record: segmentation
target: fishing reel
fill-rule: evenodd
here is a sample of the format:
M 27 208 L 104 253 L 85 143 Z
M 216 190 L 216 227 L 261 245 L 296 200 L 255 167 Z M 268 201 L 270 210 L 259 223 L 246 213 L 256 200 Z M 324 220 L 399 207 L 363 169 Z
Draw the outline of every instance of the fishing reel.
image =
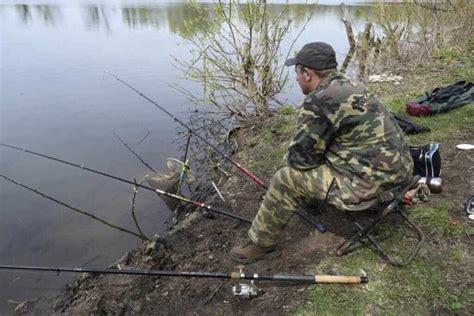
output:
M 249 282 L 251 283 L 241 283 L 233 286 L 232 288 L 232 292 L 234 296 L 242 296 L 242 297 L 250 300 L 254 297 L 256 297 L 261 294 L 261 290 L 255 285 L 253 280 Z
M 234 296 L 241 296 L 249 300 L 253 298 L 254 297 L 256 297 L 262 293 L 262 290 L 257 287 L 254 282 L 254 280 L 252 280 L 248 283 L 240 283 L 232 287 L 232 292 Z M 243 274 L 243 270 L 244 269 L 240 268 L 240 273 Z

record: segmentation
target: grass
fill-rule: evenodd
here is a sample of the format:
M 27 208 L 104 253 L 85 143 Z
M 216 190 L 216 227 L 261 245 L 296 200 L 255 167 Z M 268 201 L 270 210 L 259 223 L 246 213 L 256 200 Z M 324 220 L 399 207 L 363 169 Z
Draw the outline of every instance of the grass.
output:
M 412 69 L 403 69 L 401 72 L 404 78 L 404 83 L 400 86 L 395 86 L 391 84 L 378 83 L 370 84 L 369 89 L 378 95 L 386 107 L 392 111 L 402 113 L 406 113 L 405 104 L 409 101 L 421 95 L 425 92 L 436 87 L 445 86 L 463 80 L 474 82 L 474 60 L 471 58 L 474 53 L 474 38 L 470 38 L 464 50 L 457 47 L 451 47 L 434 51 L 434 59 L 426 61 L 422 68 Z M 432 132 L 409 136 L 409 140 L 411 144 L 419 144 L 434 141 L 441 142 L 474 130 L 474 124 L 472 124 L 474 116 L 474 105 L 471 103 L 455 110 L 442 114 L 426 117 L 412 117 L 414 123 L 430 128 Z
M 296 313 L 300 315 L 358 315 L 375 314 L 400 315 L 453 314 L 466 315 L 471 314 L 474 309 L 474 293 L 472 283 L 472 272 L 474 268 L 471 237 L 474 233 L 474 224 L 466 218 L 459 218 L 452 201 L 433 200 L 429 203 L 411 208 L 409 216 L 416 221 L 427 235 L 427 239 L 414 261 L 405 267 L 399 268 L 388 265 L 371 249 L 363 247 L 354 252 L 342 257 L 329 257 L 313 268 L 312 272 L 357 275 L 362 267 L 369 273 L 370 283 L 361 286 L 319 285 L 311 288 L 305 304 Z M 376 93 L 390 111 L 405 113 L 405 103 L 429 89 L 450 84 L 462 79 L 474 82 L 474 75 L 471 58 L 474 46 L 471 41 L 470 47 L 466 52 L 454 49 L 439 51 L 427 69 L 414 69 L 406 73 L 407 82 L 402 87 L 383 83 L 369 85 L 369 89 Z M 286 107 L 279 110 L 277 114 L 264 122 L 258 132 L 249 140 L 253 145 L 242 152 L 244 162 L 261 174 L 272 174 L 278 166 L 297 127 L 295 111 L 292 107 Z M 474 106 L 472 103 L 444 114 L 412 119 L 415 123 L 429 127 L 432 132 L 408 136 L 409 144 L 422 144 L 434 141 L 442 143 L 448 140 L 463 139 L 474 133 Z M 374 233 L 386 248 L 399 253 L 413 241 L 406 230 L 399 227 L 386 225 L 382 227 L 378 226 Z
M 472 55 L 474 52 L 474 38 L 469 40 L 466 49 L 462 50 L 458 48 L 451 48 L 435 51 L 433 60 L 429 61 L 422 69 L 416 69 L 406 70 L 403 74 L 405 78 L 405 84 L 401 86 L 396 86 L 389 84 L 378 83 L 369 85 L 369 89 L 378 95 L 386 107 L 392 111 L 404 114 L 406 114 L 405 106 L 407 102 L 421 95 L 426 91 L 436 87 L 445 86 L 463 80 L 474 82 L 474 71 Z M 474 106 L 472 103 L 446 113 L 425 117 L 411 117 L 414 123 L 430 128 L 432 132 L 415 135 L 411 135 L 407 138 L 411 144 L 420 144 L 434 141 L 441 142 L 452 138 L 474 130 L 473 117 L 474 119 Z
M 282 163 L 283 158 L 288 148 L 289 143 L 297 128 L 296 113 L 294 106 L 285 106 L 277 110 L 275 115 L 261 124 L 258 133 L 245 141 L 251 145 L 242 154 L 241 160 L 258 174 L 268 174 L 274 172 Z
M 428 204 L 424 204 L 414 207 L 410 212 L 410 217 L 421 224 L 425 231 L 429 231 L 444 236 L 460 237 L 465 234 L 470 235 L 474 235 L 474 224 L 468 219 L 464 218 L 458 219 L 452 216 L 450 211 L 454 209 L 454 206 L 446 202 L 441 202 L 438 204 L 432 205 Z
M 349 315 L 378 314 L 397 315 L 401 314 L 418 315 L 433 313 L 468 313 L 468 309 L 473 303 L 468 282 L 463 284 L 463 278 L 468 277 L 473 269 L 471 252 L 460 246 L 443 252 L 427 243 L 411 264 L 403 268 L 397 268 L 384 264 L 375 253 L 368 249 L 363 249 L 356 255 L 350 255 L 339 258 L 328 258 L 316 268 L 321 272 L 330 269 L 339 274 L 360 274 L 359 267 L 364 267 L 369 273 L 369 284 L 361 286 L 319 285 L 313 287 L 307 302 L 296 314 L 303 315 Z M 452 265 L 460 265 L 466 262 L 471 263 L 454 277 L 452 273 Z
M 431 128 L 431 132 L 412 135 L 407 136 L 410 144 L 423 144 L 431 142 L 442 142 L 457 136 L 461 136 L 465 133 L 474 131 L 474 126 L 473 122 L 474 114 L 474 107 L 472 103 L 446 113 L 425 117 L 410 117 L 415 124 Z M 405 104 L 411 99 L 412 99 L 421 93 L 410 96 L 391 96 L 382 99 L 385 106 L 392 111 L 401 113 L 405 113 Z

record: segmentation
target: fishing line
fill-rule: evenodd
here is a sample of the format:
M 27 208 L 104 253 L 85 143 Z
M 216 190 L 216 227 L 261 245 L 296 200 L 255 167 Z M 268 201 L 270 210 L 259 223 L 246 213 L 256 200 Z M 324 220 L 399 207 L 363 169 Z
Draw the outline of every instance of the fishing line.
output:
M 2 146 L 16 150 L 25 152 L 34 155 L 55 161 L 78 168 L 97 174 L 139 187 L 158 193 L 160 195 L 167 196 L 172 198 L 192 205 L 195 207 L 202 208 L 212 212 L 216 213 L 248 223 L 251 223 L 251 221 L 238 215 L 224 211 L 198 201 L 192 200 L 179 195 L 178 195 L 158 189 L 153 188 L 145 185 L 134 182 L 109 174 L 81 165 L 70 162 L 57 158 L 25 149 L 10 145 L 2 143 L 0 143 L 0 146 Z

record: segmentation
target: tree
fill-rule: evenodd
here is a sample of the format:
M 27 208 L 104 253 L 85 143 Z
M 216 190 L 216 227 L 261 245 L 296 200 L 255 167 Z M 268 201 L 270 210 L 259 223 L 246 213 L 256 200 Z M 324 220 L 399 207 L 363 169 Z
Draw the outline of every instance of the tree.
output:
M 203 90 L 202 96 L 187 90 L 180 86 L 175 87 L 187 96 L 194 104 L 212 105 L 220 111 L 237 116 L 242 119 L 246 118 L 252 113 L 259 115 L 265 114 L 269 109 L 270 103 L 279 103 L 276 98 L 277 94 L 281 92 L 287 82 L 288 76 L 288 71 L 284 69 L 281 44 L 285 38 L 291 31 L 292 21 L 288 16 L 286 7 L 278 12 L 270 11 L 266 1 L 249 1 L 243 4 L 236 0 L 232 0 L 226 3 L 220 0 L 212 7 L 214 17 L 210 19 L 203 18 L 213 15 L 200 13 L 192 21 L 186 21 L 186 25 L 189 30 L 193 29 L 193 36 L 186 39 L 191 45 L 192 61 L 182 61 L 175 58 L 175 66 L 182 71 L 184 79 L 190 80 L 202 84 Z M 209 10 L 205 7 L 200 7 L 194 3 L 195 10 Z M 305 27 L 292 42 L 294 43 Z

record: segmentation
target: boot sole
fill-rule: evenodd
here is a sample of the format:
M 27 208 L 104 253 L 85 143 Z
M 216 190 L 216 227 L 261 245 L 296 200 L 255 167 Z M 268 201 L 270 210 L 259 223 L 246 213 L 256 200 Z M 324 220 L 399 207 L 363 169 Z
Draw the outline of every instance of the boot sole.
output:
M 235 261 L 240 263 L 249 264 L 260 260 L 264 260 L 273 259 L 279 257 L 281 254 L 281 250 L 277 249 L 276 249 L 273 251 L 260 256 L 251 258 L 243 258 L 235 256 L 232 252 L 231 254 L 231 258 Z

